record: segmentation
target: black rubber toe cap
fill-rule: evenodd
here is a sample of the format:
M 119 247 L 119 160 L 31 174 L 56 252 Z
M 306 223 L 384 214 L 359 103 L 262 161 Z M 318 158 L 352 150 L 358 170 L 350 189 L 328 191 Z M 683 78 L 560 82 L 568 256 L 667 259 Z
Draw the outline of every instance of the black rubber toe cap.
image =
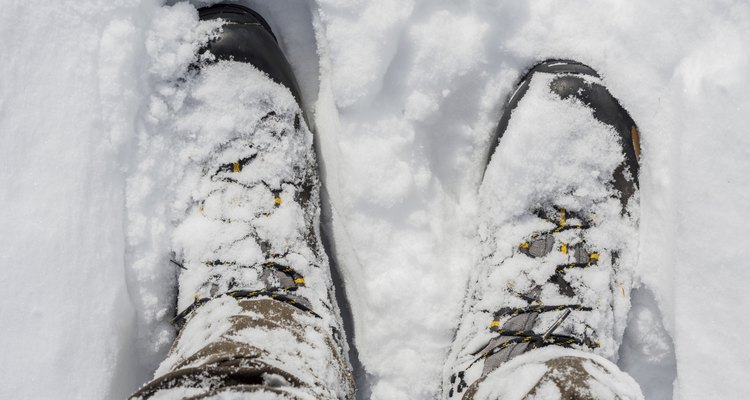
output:
M 575 98 L 592 109 L 594 117 L 600 121 L 613 127 L 619 136 L 625 158 L 623 168 L 619 168 L 615 175 L 615 185 L 622 193 L 623 200 L 627 201 L 636 189 L 638 182 L 640 147 L 639 133 L 635 123 L 628 113 L 604 86 L 586 76 L 600 78 L 599 74 L 589 66 L 572 60 L 548 60 L 536 65 L 524 76 L 505 107 L 496 130 L 492 148 L 487 159 L 488 164 L 508 126 L 512 113 L 528 90 L 534 74 L 543 73 L 558 75 L 550 82 L 550 90 L 564 100 L 571 98 Z M 626 165 L 632 177 L 626 177 L 623 172 Z
M 229 60 L 249 63 L 269 75 L 271 79 L 289 88 L 297 100 L 301 102 L 299 87 L 291 67 L 283 53 L 268 23 L 256 12 L 248 8 L 233 4 L 218 4 L 210 7 L 199 9 L 200 20 L 221 19 L 227 21 L 223 26 L 223 31 L 219 38 L 210 42 L 206 49 L 220 60 Z
M 538 72 L 557 74 L 569 74 L 588 75 L 596 77 L 599 77 L 598 73 L 587 65 L 571 60 L 558 60 L 554 59 L 552 60 L 548 60 L 535 65 L 529 73 Z
M 229 22 L 240 24 L 259 24 L 263 27 L 276 39 L 269 25 L 262 16 L 253 10 L 243 6 L 232 4 L 219 4 L 208 7 L 199 9 L 199 19 L 204 20 L 217 19 L 221 18 Z

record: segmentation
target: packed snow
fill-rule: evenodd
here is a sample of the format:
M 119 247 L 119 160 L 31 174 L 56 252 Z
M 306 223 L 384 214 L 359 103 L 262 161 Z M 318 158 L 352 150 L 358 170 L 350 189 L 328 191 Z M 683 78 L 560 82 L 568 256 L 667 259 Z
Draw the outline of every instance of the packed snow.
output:
M 245 0 L 268 19 L 296 73 L 317 139 L 324 189 L 323 220 L 347 302 L 343 305 L 361 399 L 433 399 L 439 395 L 441 374 L 455 332 L 477 250 L 478 190 L 493 131 L 504 104 L 526 69 L 548 58 L 576 59 L 593 67 L 640 127 L 643 151 L 640 179 L 640 253 L 634 271 L 635 289 L 618 362 L 640 385 L 647 399 L 743 398 L 750 390 L 744 371 L 750 360 L 750 347 L 742 338 L 750 327 L 747 316 L 746 222 L 750 217 L 750 137 L 744 133 L 750 121 L 750 4 L 744 1 L 549 0 L 526 2 L 477 0 L 279 1 Z M 175 222 L 166 211 L 175 206 L 171 188 L 141 187 L 150 177 L 157 186 L 179 162 L 168 157 L 149 159 L 150 137 L 169 137 L 153 130 L 153 119 L 176 76 L 212 27 L 198 24 L 194 6 L 149 0 L 32 1 L 4 3 L 0 17 L 0 131 L 2 136 L 0 281 L 6 290 L 0 306 L 0 398 L 123 398 L 152 377 L 173 339 L 174 293 L 178 269 L 169 261 Z M 145 159 L 164 164 L 164 168 L 144 164 Z

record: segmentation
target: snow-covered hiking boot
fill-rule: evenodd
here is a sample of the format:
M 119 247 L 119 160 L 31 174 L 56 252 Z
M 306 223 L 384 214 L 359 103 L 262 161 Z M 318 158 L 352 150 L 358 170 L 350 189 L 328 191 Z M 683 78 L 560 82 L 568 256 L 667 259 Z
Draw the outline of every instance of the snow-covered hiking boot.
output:
M 630 302 L 632 271 L 637 261 L 639 200 L 638 181 L 639 135 L 635 124 L 591 68 L 576 62 L 554 60 L 537 65 L 523 79 L 507 105 L 498 127 L 496 147 L 486 168 L 479 195 L 480 212 L 479 235 L 481 256 L 471 278 L 463 314 L 443 377 L 444 397 L 470 399 L 642 399 L 637 383 L 611 363 L 616 360 Z
M 177 224 L 172 239 L 175 262 L 180 268 L 177 313 L 174 321 L 180 331 L 165 361 L 159 367 L 154 378 L 131 397 L 135 399 L 257 399 L 354 399 L 354 388 L 328 261 L 320 239 L 319 178 L 312 137 L 299 106 L 295 79 L 265 20 L 244 6 L 216 6 L 199 12 L 202 20 L 223 19 L 223 31 L 210 43 L 193 73 L 178 83 L 185 94 L 172 125 L 175 135 L 184 135 L 184 168 L 180 177 L 177 203 L 184 203 L 185 215 Z

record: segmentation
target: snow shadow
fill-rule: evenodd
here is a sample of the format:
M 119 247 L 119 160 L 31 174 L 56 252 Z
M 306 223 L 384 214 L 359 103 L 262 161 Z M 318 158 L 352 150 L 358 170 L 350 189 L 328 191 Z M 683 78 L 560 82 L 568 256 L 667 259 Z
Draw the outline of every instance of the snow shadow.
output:
M 665 400 L 673 398 L 673 385 L 677 377 L 675 352 L 673 340 L 665 328 L 661 312 L 653 292 L 646 288 L 639 288 L 632 292 L 632 307 L 628 316 L 628 323 L 619 353 L 620 357 L 618 364 L 622 370 L 630 374 L 640 385 L 646 399 L 653 400 Z

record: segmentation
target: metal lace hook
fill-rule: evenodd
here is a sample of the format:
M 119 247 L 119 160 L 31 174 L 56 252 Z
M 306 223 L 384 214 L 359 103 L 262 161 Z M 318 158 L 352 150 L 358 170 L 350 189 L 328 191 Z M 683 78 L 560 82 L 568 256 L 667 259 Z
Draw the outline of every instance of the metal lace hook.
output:
M 562 314 L 542 336 L 541 338 L 543 341 L 547 339 L 549 335 L 551 335 L 562 323 L 571 313 L 571 309 L 565 309 Z

